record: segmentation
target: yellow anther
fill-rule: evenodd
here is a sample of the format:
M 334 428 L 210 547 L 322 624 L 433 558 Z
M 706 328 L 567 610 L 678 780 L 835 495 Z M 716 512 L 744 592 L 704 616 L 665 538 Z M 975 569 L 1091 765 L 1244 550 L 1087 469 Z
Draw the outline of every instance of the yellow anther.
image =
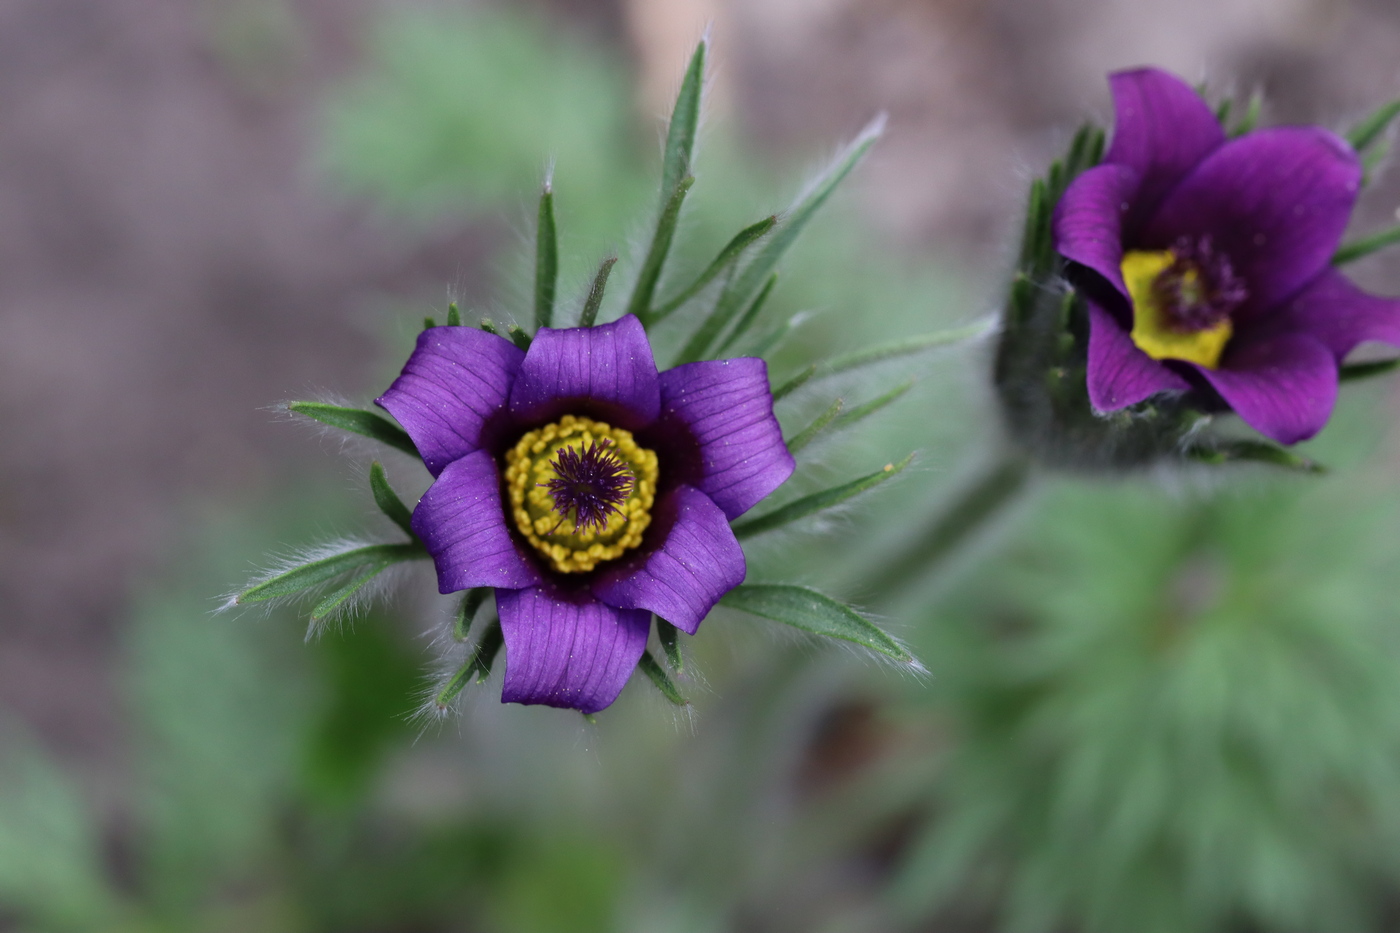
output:
M 1160 275 L 1172 266 L 1176 258 L 1172 250 L 1160 251 L 1129 251 L 1123 257 L 1121 271 L 1132 301 L 1134 321 L 1130 339 L 1152 359 L 1175 359 L 1195 363 L 1210 369 L 1216 368 L 1233 331 L 1231 320 L 1227 318 L 1212 327 L 1195 331 L 1183 331 L 1172 327 L 1154 285 Z M 1183 278 L 1183 289 L 1188 299 L 1200 299 L 1199 273 L 1191 269 Z

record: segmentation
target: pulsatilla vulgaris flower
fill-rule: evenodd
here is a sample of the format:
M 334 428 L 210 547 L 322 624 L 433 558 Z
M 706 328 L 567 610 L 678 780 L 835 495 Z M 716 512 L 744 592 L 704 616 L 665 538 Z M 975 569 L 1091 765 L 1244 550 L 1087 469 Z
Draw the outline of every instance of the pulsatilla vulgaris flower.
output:
M 643 327 L 631 314 L 612 324 L 568 329 L 541 328 L 526 352 L 500 336 L 465 326 L 434 327 L 423 332 L 400 377 L 379 400 L 410 434 L 435 480 L 414 511 L 411 524 L 435 562 L 441 593 L 493 586 L 507 655 L 503 700 L 597 711 L 613 703 L 645 650 L 653 612 L 691 635 L 718 599 L 745 579 L 745 557 L 729 524 L 785 481 L 795 468 L 774 415 L 765 362 L 752 358 L 690 363 L 659 374 Z
M 1229 408 L 1262 434 L 1287 445 L 1311 437 L 1326 423 L 1336 398 L 1339 362 L 1362 341 L 1377 340 L 1400 346 L 1400 302 L 1363 293 L 1330 265 L 1362 184 L 1362 161 L 1345 141 L 1321 127 L 1269 127 L 1228 140 L 1216 115 L 1192 87 L 1165 71 L 1146 69 L 1114 74 L 1110 79 L 1116 116 L 1113 140 L 1101 164 L 1082 173 L 1067 189 L 1053 218 L 1056 249 L 1074 264 L 1070 277 L 1086 292 L 1089 328 L 1087 378 L 1090 402 L 1101 413 L 1129 407 L 1159 393 L 1194 391 Z

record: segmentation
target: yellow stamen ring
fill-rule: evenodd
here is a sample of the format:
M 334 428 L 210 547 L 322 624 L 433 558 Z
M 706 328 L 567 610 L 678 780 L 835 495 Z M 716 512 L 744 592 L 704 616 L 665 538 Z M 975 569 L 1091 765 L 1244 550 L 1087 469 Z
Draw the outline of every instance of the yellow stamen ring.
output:
M 650 511 L 654 502 L 658 472 L 656 453 L 638 445 L 630 432 L 588 418 L 566 415 L 560 420 L 525 434 L 505 456 L 505 477 L 510 508 L 517 527 L 529 543 L 547 559 L 554 570 L 568 574 L 591 571 L 601 562 L 614 559 L 638 545 L 651 521 Z M 584 449 L 594 442 L 609 441 L 608 450 L 632 472 L 634 479 L 629 496 L 611 513 L 602 529 L 577 529 L 573 514 L 560 515 L 547 484 L 558 475 L 553 462 L 561 448 Z
M 1216 368 L 1233 331 L 1231 320 L 1227 318 L 1212 327 L 1198 331 L 1186 332 L 1173 328 L 1154 286 L 1159 276 L 1172 266 L 1177 257 L 1171 250 L 1159 251 L 1129 251 L 1122 258 L 1121 269 L 1133 306 L 1133 327 L 1130 335 L 1135 345 L 1154 359 L 1176 359 L 1194 363 L 1210 369 Z M 1198 273 L 1192 271 L 1184 283 L 1187 288 L 1200 287 Z

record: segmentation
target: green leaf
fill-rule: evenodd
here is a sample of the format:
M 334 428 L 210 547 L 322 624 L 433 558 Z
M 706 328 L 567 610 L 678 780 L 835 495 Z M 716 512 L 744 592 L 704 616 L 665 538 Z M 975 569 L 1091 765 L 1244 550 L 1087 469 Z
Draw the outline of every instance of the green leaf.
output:
M 829 425 L 835 420 L 840 413 L 844 405 L 843 400 L 839 398 L 828 408 L 790 440 L 787 443 L 788 451 L 793 455 L 809 444 Z
M 909 380 L 890 391 L 876 398 L 840 415 L 831 426 L 833 431 L 841 430 L 851 426 L 891 404 L 910 390 L 915 384 L 915 380 Z
M 330 594 L 317 604 L 310 616 L 311 623 L 320 622 L 332 614 L 381 572 L 389 566 L 391 562 L 382 560 L 368 566 L 367 570 Z
M 1050 212 L 1052 208 L 1045 180 L 1036 178 L 1031 185 L 1021 252 L 1018 267 L 1034 276 L 1045 271 L 1050 239 Z
M 420 543 L 406 544 L 379 544 L 360 547 L 307 562 L 248 588 L 237 595 L 234 602 L 241 604 L 260 602 L 294 594 L 360 568 L 380 563 L 392 563 L 429 557 Z
M 1217 106 L 1215 110 L 1215 117 L 1222 128 L 1227 126 L 1229 117 L 1233 106 L 1233 101 L 1229 98 L 1224 98 Z M 1198 89 L 1199 92 L 1205 89 Z
M 617 257 L 607 257 L 601 264 L 599 269 L 595 276 L 580 316 L 579 325 L 583 327 L 592 327 L 596 320 L 605 291 L 610 272 L 617 261 Z
M 770 216 L 742 230 L 732 238 L 709 265 L 693 282 L 674 297 L 649 313 L 650 321 L 659 321 L 692 298 L 729 266 L 738 260 L 746 249 L 770 231 L 777 222 L 777 216 Z M 772 286 L 774 275 L 754 303 L 759 306 Z
M 1253 131 L 1257 127 L 1262 112 L 1263 96 L 1257 90 L 1251 97 L 1244 113 L 1239 120 L 1229 132 L 1229 137 L 1238 137 Z
M 552 181 L 546 180 L 541 195 L 538 212 L 534 302 L 535 320 L 538 327 L 552 325 L 558 274 L 558 244 L 552 192 Z
M 434 318 L 430 316 L 425 316 L 423 323 L 423 329 L 426 330 L 435 328 L 437 324 Z
M 732 590 L 719 601 L 721 605 L 789 625 L 810 633 L 858 644 L 905 664 L 917 665 L 913 656 L 889 636 L 850 607 L 808 588 L 789 585 L 744 584 Z
M 696 47 L 688 66 L 670 119 L 663 157 L 661 185 L 661 202 L 663 213 L 684 177 L 691 174 L 702 99 L 707 44 L 702 40 Z
M 772 391 L 774 403 L 795 391 L 816 375 L 818 370 L 817 364 L 811 364 Z
M 748 331 L 764 307 L 778 280 L 778 273 L 773 273 L 763 287 L 717 350 L 716 355 L 721 356 Z M 794 315 L 784 326 L 768 339 L 759 341 L 752 355 L 762 357 L 798 323 L 798 316 Z
M 374 499 L 379 509 L 416 542 L 417 538 L 411 526 L 411 513 L 390 486 L 383 466 L 377 461 L 373 461 L 370 470 L 370 484 Z
M 731 526 L 734 534 L 741 539 L 764 533 L 824 510 L 832 508 L 861 493 L 877 486 L 899 474 L 911 463 L 914 457 L 913 452 L 900 462 L 888 464 L 881 470 L 841 485 L 803 497 L 759 517 L 743 520 Z
M 366 436 L 416 457 L 420 456 L 416 446 L 405 431 L 385 418 L 371 411 L 308 401 L 296 401 L 288 404 L 288 410 L 336 428 Z
M 868 125 L 837 158 L 832 165 L 780 220 L 763 248 L 722 291 L 714 308 L 682 350 L 676 364 L 702 360 L 711 346 L 718 340 L 737 314 L 748 305 L 750 298 L 759 291 L 806 226 L 835 190 L 867 153 L 883 132 L 885 120 L 883 114 Z
M 439 708 L 446 708 L 462 691 L 469 682 L 475 670 L 475 656 L 462 665 L 436 695 L 434 701 Z
M 489 318 L 482 318 L 479 325 L 482 331 L 495 335 L 500 336 L 500 331 Z
M 1347 364 L 1340 367 L 1339 377 L 1340 381 L 1352 381 L 1389 373 L 1400 367 L 1400 358 Z
M 486 598 L 492 594 L 492 587 L 475 587 L 467 591 L 459 603 L 459 607 L 454 619 L 453 632 L 453 638 L 457 641 L 465 641 L 475 617 Z
M 1206 447 L 1191 448 L 1186 453 L 1189 458 L 1208 464 L 1221 464 L 1235 462 L 1251 462 L 1275 466 L 1299 472 L 1318 474 L 1327 472 L 1326 467 L 1307 458 L 1301 457 L 1283 448 L 1267 442 L 1250 440 L 1237 440 Z
M 483 634 L 474 651 L 473 664 L 477 674 L 477 682 L 482 683 L 490 676 L 495 658 L 503 645 L 503 634 L 499 619 L 495 619 Z
M 911 355 L 961 342 L 979 339 L 993 332 L 997 326 L 997 319 L 993 316 L 958 328 L 900 339 L 836 357 L 817 365 L 817 369 L 813 376 L 824 378 L 905 356 Z
M 448 326 L 461 326 L 462 321 L 459 309 L 455 301 L 450 303 L 448 308 L 446 322 Z
M 680 649 L 678 637 L 679 630 L 673 625 L 656 615 L 656 626 L 658 637 L 670 667 L 678 673 L 683 671 L 683 657 Z
M 1380 139 L 1394 120 L 1400 115 L 1400 98 L 1384 104 L 1361 121 L 1346 134 L 1347 142 L 1359 153 L 1364 151 Z
M 1343 244 L 1332 258 L 1332 265 L 1340 266 L 1361 259 L 1389 246 L 1400 243 L 1400 224 L 1388 229 L 1372 234 L 1350 243 Z
M 649 651 L 644 651 L 638 666 L 660 692 L 672 703 L 677 706 L 687 706 L 688 702 L 662 667 L 651 655 Z
M 531 343 L 531 336 L 517 326 L 512 324 L 507 326 L 507 336 L 517 347 L 523 351 L 528 351 Z
M 780 345 L 794 330 L 808 319 L 812 312 L 804 311 L 792 315 L 778 326 L 751 344 L 745 355 L 764 357 Z M 739 333 L 739 326 L 747 327 L 751 323 L 751 319 L 745 314 L 745 319 L 741 319 L 740 323 L 731 331 L 731 335 L 736 337 Z
M 635 315 L 648 327 L 654 320 L 650 307 L 655 290 L 673 241 L 684 199 L 694 182 L 693 176 L 685 175 L 680 180 L 663 208 L 626 311 Z

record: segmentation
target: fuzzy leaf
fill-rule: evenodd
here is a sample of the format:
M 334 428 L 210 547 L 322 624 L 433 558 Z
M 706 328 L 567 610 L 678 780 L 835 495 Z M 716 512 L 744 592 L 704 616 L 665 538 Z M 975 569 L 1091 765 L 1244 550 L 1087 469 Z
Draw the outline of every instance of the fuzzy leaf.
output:
M 772 391 L 774 403 L 795 391 L 816 375 L 818 370 L 817 364 L 811 364 Z
M 763 309 L 778 281 L 778 273 L 773 273 L 763 287 L 717 350 L 716 356 L 721 356 L 749 330 Z M 775 333 L 757 342 L 750 355 L 762 357 L 785 336 L 800 321 L 800 316 L 794 315 Z
M 1341 246 L 1332 259 L 1332 264 L 1339 266 L 1358 260 L 1389 246 L 1400 243 L 1400 225 L 1398 225 Z
M 531 336 L 519 327 L 513 324 L 507 326 L 507 336 L 517 347 L 523 351 L 528 351 L 531 344 Z
M 546 180 L 542 191 L 538 210 L 534 305 L 536 327 L 552 325 L 558 274 L 558 247 L 551 181 Z
M 1193 448 L 1187 451 L 1187 456 L 1204 463 L 1215 464 L 1234 462 L 1252 462 L 1275 466 L 1299 472 L 1318 474 L 1327 472 L 1325 466 L 1268 442 L 1249 440 L 1239 440 L 1222 443 L 1216 446 Z
M 734 534 L 741 539 L 763 533 L 833 507 L 896 476 L 911 463 L 914 457 L 912 453 L 899 462 L 888 464 L 881 470 L 841 485 L 806 496 L 756 518 L 748 519 L 732 525 Z
M 702 360 L 711 346 L 718 340 L 737 314 L 748 305 L 750 298 L 760 290 L 784 255 L 816 213 L 865 155 L 883 132 L 885 119 L 883 115 L 870 122 L 789 212 L 782 217 L 763 248 L 722 291 L 714 309 L 681 351 L 676 364 Z
M 790 454 L 795 454 L 809 444 L 828 426 L 834 421 L 841 412 L 844 405 L 843 399 L 837 398 L 831 406 L 819 415 L 805 428 L 786 443 Z
M 996 317 L 989 317 L 962 327 L 905 338 L 878 345 L 839 356 L 819 364 L 814 376 L 824 378 L 894 359 L 961 342 L 979 339 L 993 332 L 997 325 Z
M 492 594 L 493 590 L 489 587 L 477 587 L 468 590 L 460 601 L 458 609 L 454 619 L 453 632 L 453 638 L 457 641 L 465 641 L 475 617 L 486 598 Z
M 460 311 L 455 301 L 449 304 L 446 320 L 447 326 L 461 326 L 462 321 Z
M 368 566 L 368 569 L 325 597 L 313 610 L 310 617 L 312 623 L 320 622 L 333 613 L 393 562 L 382 560 Z
M 841 414 L 836 418 L 831 427 L 832 431 L 839 431 L 851 426 L 891 404 L 910 390 L 915 384 L 915 380 L 909 380 L 886 393 L 874 399 Z
M 688 702 L 662 667 L 652 656 L 649 651 L 644 651 L 639 662 L 638 667 L 651 681 L 656 688 L 673 704 L 677 706 L 687 706 Z
M 684 199 L 694 182 L 693 176 L 687 174 L 682 177 L 666 202 L 658 218 L 657 225 L 628 305 L 627 312 L 637 316 L 644 325 L 649 325 L 654 320 L 650 308 L 655 290 L 673 241 Z
M 384 468 L 378 461 L 373 461 L 370 470 L 370 484 L 374 499 L 380 510 L 413 539 L 418 540 L 411 527 L 411 513 L 394 491 L 389 484 Z
M 707 44 L 702 40 L 696 47 L 688 66 L 670 119 L 663 157 L 661 185 L 662 210 L 668 204 L 682 179 L 691 173 L 702 100 Z
M 648 314 L 652 321 L 660 320 L 697 294 L 716 277 L 733 263 L 737 261 L 746 249 L 770 231 L 777 221 L 777 216 L 770 216 L 742 230 L 732 238 L 709 265 L 693 282 L 674 297 Z M 773 284 L 772 277 L 754 304 L 760 306 Z
M 408 434 L 401 428 L 375 412 L 309 401 L 298 401 L 287 404 L 288 410 L 336 428 L 366 436 L 416 457 L 420 455 Z
M 683 657 L 680 649 L 678 636 L 679 630 L 673 625 L 657 616 L 656 621 L 657 634 L 669 666 L 678 673 L 683 671 Z
M 584 306 L 580 315 L 579 326 L 586 327 L 592 327 L 596 320 L 605 291 L 610 272 L 617 261 L 617 257 L 607 257 L 601 264 L 592 284 Z
M 241 604 L 260 602 L 294 594 L 360 568 L 380 563 L 386 564 L 428 557 L 427 553 L 419 543 L 406 544 L 380 544 L 361 547 L 305 563 L 246 589 L 236 597 L 235 602 Z
M 721 605 L 789 625 L 810 633 L 859 644 L 905 664 L 916 664 L 915 659 L 893 639 L 850 607 L 813 590 L 791 585 L 744 584 L 732 590 L 719 601 Z

